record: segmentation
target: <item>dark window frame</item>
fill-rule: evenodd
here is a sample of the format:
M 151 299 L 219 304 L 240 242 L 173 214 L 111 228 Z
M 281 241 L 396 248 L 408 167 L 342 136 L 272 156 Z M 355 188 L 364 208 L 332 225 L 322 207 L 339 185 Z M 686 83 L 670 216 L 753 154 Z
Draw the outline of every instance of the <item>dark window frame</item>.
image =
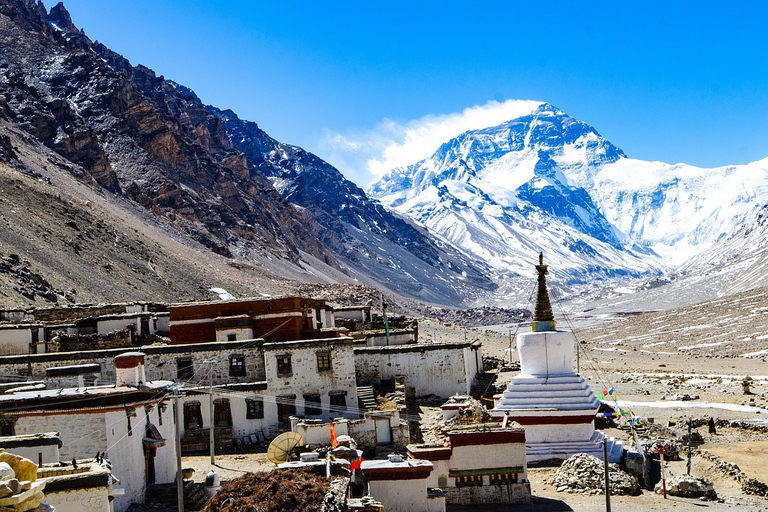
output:
M 194 369 L 194 362 L 192 358 L 180 358 L 176 360 L 177 364 L 177 380 L 188 380 L 194 377 L 195 372 Z
M 319 372 L 332 370 L 332 359 L 330 351 L 321 351 L 316 353 L 317 365 L 317 369 Z
M 277 374 L 280 376 L 288 376 L 292 375 L 292 359 L 290 354 L 285 354 L 276 356 L 277 368 Z
M 346 392 L 329 392 L 329 410 L 332 415 L 337 414 L 341 414 L 347 411 L 346 396 Z
M 319 393 L 309 393 L 304 395 L 305 406 L 304 407 L 304 412 L 306 416 L 313 416 L 322 415 L 322 406 L 321 397 Z
M 192 401 L 183 403 L 183 412 L 184 430 L 194 430 L 203 428 L 203 421 L 201 407 L 201 403 L 198 401 Z
M 277 397 L 276 401 L 278 410 L 278 423 L 285 423 L 290 422 L 290 417 L 296 415 L 295 395 L 282 395 Z
M 262 399 L 245 399 L 246 407 L 246 419 L 260 419 L 264 418 L 264 403 Z
M 232 355 L 229 359 L 229 376 L 238 377 L 242 377 L 246 376 L 245 356 L 241 355 Z
M 231 428 L 233 424 L 232 414 L 230 400 L 225 398 L 214 399 L 214 428 Z

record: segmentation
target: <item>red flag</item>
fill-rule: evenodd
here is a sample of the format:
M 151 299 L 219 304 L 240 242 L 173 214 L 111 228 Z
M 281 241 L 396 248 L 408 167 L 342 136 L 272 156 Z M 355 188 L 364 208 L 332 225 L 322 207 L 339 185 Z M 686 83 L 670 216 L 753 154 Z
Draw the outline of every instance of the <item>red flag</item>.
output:
M 363 461 L 362 457 L 358 459 L 351 462 L 350 467 L 350 472 L 354 472 L 355 469 L 360 468 Z
M 330 432 L 331 444 L 333 448 L 335 448 L 339 445 L 337 438 L 333 422 L 330 422 Z

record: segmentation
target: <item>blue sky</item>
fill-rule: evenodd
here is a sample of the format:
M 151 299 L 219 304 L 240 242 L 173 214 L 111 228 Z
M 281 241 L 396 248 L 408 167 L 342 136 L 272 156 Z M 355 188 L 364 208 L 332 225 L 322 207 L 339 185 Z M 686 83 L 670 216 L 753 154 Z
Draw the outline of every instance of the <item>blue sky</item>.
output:
M 453 2 L 302 2 L 290 1 L 64 0 L 76 26 L 132 61 L 194 89 L 205 103 L 232 109 L 242 118 L 255 121 L 274 138 L 310 150 L 340 168 L 348 178 L 364 188 L 387 167 L 429 156 L 447 136 L 484 123 L 496 124 L 526 105 L 512 100 L 546 101 L 590 125 L 633 158 L 710 167 L 746 163 L 768 157 L 768 41 L 765 36 L 768 2 Z

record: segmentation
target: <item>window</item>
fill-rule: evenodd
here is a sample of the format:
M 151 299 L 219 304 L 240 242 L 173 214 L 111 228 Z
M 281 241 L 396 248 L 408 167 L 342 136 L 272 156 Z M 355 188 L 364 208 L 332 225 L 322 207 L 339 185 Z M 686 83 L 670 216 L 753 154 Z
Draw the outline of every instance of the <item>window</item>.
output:
M 329 392 L 330 404 L 330 410 L 331 414 L 337 414 L 342 413 L 346 411 L 346 392 Z
M 456 487 L 473 486 L 482 486 L 482 475 L 468 475 L 464 476 L 456 476 Z
M 498 485 L 512 483 L 517 483 L 517 473 L 500 473 L 496 474 L 489 474 L 489 483 L 492 485 Z
M 201 402 L 196 401 L 184 403 L 184 422 L 185 430 L 189 430 L 202 428 L 203 424 L 200 403 Z
M 277 371 L 278 375 L 285 375 L 287 376 L 292 374 L 291 357 L 290 355 L 282 355 L 277 357 Z
M 296 395 L 282 395 L 277 397 L 278 420 L 282 423 L 289 422 L 291 416 L 296 416 L 296 410 L 295 403 Z
M 186 380 L 191 379 L 194 375 L 194 369 L 192 359 L 177 359 L 177 378 L 180 380 Z
M 245 357 L 240 355 L 239 355 L 237 356 L 230 356 L 229 376 L 246 376 Z
M 0 420 L 0 436 L 15 436 L 15 424 L 17 418 L 13 417 L 2 417 Z
M 226 428 L 232 426 L 232 419 L 229 399 L 216 399 L 214 402 L 214 426 L 218 428 Z
M 257 419 L 264 418 L 264 407 L 262 399 L 245 399 L 247 411 L 246 418 L 249 419 Z
M 227 334 L 227 341 L 233 342 L 231 341 L 237 341 L 237 334 L 233 334 L 235 333 L 231 334 Z
M 304 394 L 305 406 L 305 415 L 309 416 L 322 414 L 321 402 L 319 394 Z
M 316 352 L 317 360 L 317 367 L 318 371 L 324 371 L 331 370 L 331 352 Z

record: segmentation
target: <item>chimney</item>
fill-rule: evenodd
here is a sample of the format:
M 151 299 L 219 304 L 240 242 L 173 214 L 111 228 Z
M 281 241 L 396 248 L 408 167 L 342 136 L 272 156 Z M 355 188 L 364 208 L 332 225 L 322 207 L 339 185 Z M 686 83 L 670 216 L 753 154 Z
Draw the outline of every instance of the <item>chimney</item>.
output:
M 116 356 L 114 360 L 116 371 L 116 386 L 127 386 L 138 387 L 146 381 L 144 361 L 145 359 L 145 354 L 141 352 L 128 352 Z

